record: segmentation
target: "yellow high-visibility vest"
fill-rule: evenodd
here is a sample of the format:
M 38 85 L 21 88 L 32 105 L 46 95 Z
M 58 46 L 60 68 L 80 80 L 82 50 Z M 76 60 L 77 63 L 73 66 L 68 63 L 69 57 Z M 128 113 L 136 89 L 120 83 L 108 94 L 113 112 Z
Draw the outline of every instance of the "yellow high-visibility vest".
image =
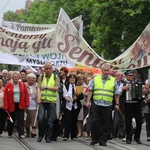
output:
M 106 80 L 106 82 L 107 83 L 103 84 L 102 77 L 103 76 L 99 75 L 95 77 L 94 80 L 94 87 L 93 100 L 101 100 L 109 102 L 112 102 L 113 101 L 114 89 L 114 85 L 115 79 L 114 77 L 110 77 L 110 79 Z
M 52 102 L 56 102 L 57 100 L 57 91 L 50 91 L 46 89 L 43 89 L 41 93 L 41 100 L 46 100 Z M 52 87 L 56 84 L 55 83 L 54 75 L 53 72 L 49 80 L 48 79 L 48 84 L 45 76 L 46 75 L 44 75 L 42 83 L 42 86 L 48 87 Z

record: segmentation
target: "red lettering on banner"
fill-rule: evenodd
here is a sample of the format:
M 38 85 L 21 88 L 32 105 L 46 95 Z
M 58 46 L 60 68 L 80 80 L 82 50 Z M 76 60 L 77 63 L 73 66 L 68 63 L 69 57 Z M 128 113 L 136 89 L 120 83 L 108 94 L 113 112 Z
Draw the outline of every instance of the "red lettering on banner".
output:
M 72 48 L 71 47 L 70 45 L 73 44 L 70 42 L 75 42 L 75 38 L 74 36 L 70 34 L 66 34 L 64 38 L 64 44 L 63 42 L 59 42 L 57 46 L 58 50 L 63 53 L 67 53 L 70 58 L 76 60 L 78 64 L 79 63 L 83 63 L 82 64 L 90 67 L 91 66 L 96 68 L 100 68 L 101 64 L 106 62 L 103 60 L 98 57 L 91 52 L 86 50 L 83 50 L 81 47 L 77 46 L 76 46 Z M 129 61 L 125 62 L 126 61 L 122 58 L 118 60 L 113 61 L 111 64 L 112 68 L 114 66 L 115 68 L 128 69 L 138 68 L 149 65 L 148 64 L 148 59 L 146 54 L 145 56 L 138 60 L 134 61 L 133 58 L 129 58 Z M 150 54 L 150 53 L 148 54 L 149 56 Z
M 148 65 L 148 57 L 150 54 L 149 52 L 148 55 L 143 56 L 142 58 L 135 61 L 134 62 L 133 58 L 130 59 L 127 66 L 127 63 L 124 65 L 125 62 L 121 59 L 119 59 L 119 62 L 115 61 L 113 61 L 111 65 L 113 66 L 114 64 L 114 67 L 119 66 L 118 68 L 125 69 L 126 68 L 127 69 L 140 68 Z
M 128 69 L 135 68 L 137 66 L 135 64 L 131 64 L 126 68 Z
M 111 65 L 117 65 L 117 61 L 113 61 Z
M 131 63 L 133 61 L 133 57 L 132 57 L 129 62 Z
M 45 38 L 41 41 L 37 41 L 33 43 L 32 48 L 34 49 L 34 53 L 38 53 L 40 49 L 49 48 L 51 48 L 51 45 L 52 39 L 49 39 Z
M 137 67 L 140 67 L 142 63 L 141 64 L 141 60 L 140 58 L 137 62 Z
M 42 44 L 42 48 L 46 48 L 46 46 L 47 48 L 46 43 L 48 40 L 47 38 L 44 38 L 41 44 Z M 50 41 L 51 41 L 51 40 L 50 39 Z
M 124 62 L 121 58 L 119 61 L 119 64 L 123 64 Z
M 7 38 L 9 39 L 5 39 L 1 37 L 0 40 L 1 47 L 2 46 L 6 46 L 8 48 L 12 48 L 10 50 L 11 52 L 15 52 L 17 48 L 19 49 L 23 49 L 24 51 L 25 52 L 28 47 L 27 43 L 28 45 L 28 42 L 19 42 L 19 39 L 16 39 L 16 41 L 12 39 Z
M 69 55 L 70 58 L 77 59 L 77 61 L 79 56 L 80 55 L 77 55 L 78 57 L 74 57 L 74 54 L 79 54 L 83 51 L 82 50 L 80 47 L 75 47 L 71 49 L 68 55 Z
M 70 48 L 70 43 L 69 43 L 70 41 L 73 42 L 75 41 L 75 37 L 74 36 L 70 34 L 66 34 L 64 38 L 65 42 L 65 45 L 63 42 L 59 42 L 57 45 L 58 50 L 63 53 L 68 53 L 68 56 L 72 59 L 77 59 L 75 60 L 79 63 L 82 63 L 83 59 L 85 61 L 85 65 L 90 66 L 97 68 L 100 68 L 100 65 L 105 62 L 101 59 L 95 56 L 95 58 L 93 54 L 87 51 L 82 49 L 81 47 L 77 46 L 76 46 L 71 49 Z
M 9 39 L 7 40 L 6 40 L 5 44 L 6 42 L 6 47 L 11 47 L 12 49 L 11 50 L 12 52 L 16 51 L 19 40 L 18 38 L 14 43 L 14 40 L 10 39 Z
M 76 38 L 72 35 L 70 34 L 66 34 L 68 35 L 65 35 L 65 44 L 66 44 L 64 48 L 65 49 L 61 49 L 62 46 L 64 46 L 64 43 L 63 42 L 59 42 L 57 46 L 58 50 L 63 53 L 67 53 L 68 52 L 70 48 L 70 44 L 69 43 L 68 38 L 72 38 L 71 42 L 72 40 L 72 43 L 75 39 Z
M 147 66 L 148 64 L 147 60 L 147 56 L 146 54 L 143 58 L 144 62 L 143 66 Z
M 0 32 L 4 32 L 6 35 L 17 38 L 22 39 L 37 39 L 41 40 L 45 38 L 47 34 L 36 34 L 38 35 L 34 34 L 35 35 L 22 34 L 11 32 L 1 27 L 0 28 Z
M 90 63 L 94 56 L 93 55 L 93 54 L 86 51 L 84 51 L 81 56 L 76 60 L 79 62 L 81 62 L 84 58 L 88 56 L 87 61 L 86 59 L 85 63 L 87 66 L 91 66 L 95 68 L 100 68 L 101 64 L 105 62 L 103 61 L 99 58 L 97 58 L 91 63 Z M 102 61 L 102 63 L 99 62 Z
M 128 65 L 130 66 L 126 67 L 127 69 L 140 68 L 148 65 L 148 55 L 145 55 L 145 56 L 138 60 L 134 63 Z M 130 61 L 131 63 L 131 60 Z
M 92 67 L 96 68 L 100 68 L 103 63 L 106 63 L 104 61 L 99 58 L 98 58 L 92 63 Z M 88 66 L 88 61 L 85 62 L 85 63 L 88 67 L 90 64 Z M 100 62 L 101 62 L 101 63 L 100 64 Z

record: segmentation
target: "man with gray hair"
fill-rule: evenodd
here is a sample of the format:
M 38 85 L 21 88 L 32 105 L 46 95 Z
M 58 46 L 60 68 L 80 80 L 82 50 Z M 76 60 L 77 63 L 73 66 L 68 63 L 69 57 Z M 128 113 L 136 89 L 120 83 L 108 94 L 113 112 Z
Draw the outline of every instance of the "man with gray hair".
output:
M 55 113 L 57 97 L 57 93 L 59 86 L 59 77 L 55 76 L 52 69 L 52 64 L 48 62 L 44 65 L 44 67 L 45 73 L 41 76 L 39 77 L 38 84 L 38 101 L 39 105 L 38 118 L 38 127 L 39 129 L 37 142 L 41 142 L 44 136 L 45 136 L 46 143 L 50 143 L 51 141 L 53 126 L 53 121 Z M 45 124 L 45 115 L 47 112 L 47 120 L 46 125 L 43 124 Z M 46 126 L 46 130 L 45 132 L 45 127 Z
M 119 94 L 120 95 L 119 108 L 120 108 L 119 111 L 114 111 L 113 126 L 113 136 L 115 139 L 118 135 L 120 137 L 118 138 L 123 138 L 125 136 L 124 117 L 124 107 L 125 103 L 124 99 L 123 101 L 121 97 L 122 93 L 122 89 L 124 85 L 124 81 L 125 77 L 123 76 L 125 76 L 123 71 L 122 70 L 118 70 L 115 75 L 115 76 L 117 83 Z
M 92 142 L 89 144 L 94 145 L 98 142 L 100 146 L 106 146 L 106 143 L 108 139 L 110 132 L 110 125 L 112 122 L 112 104 L 114 95 L 115 93 L 115 98 L 116 102 L 115 109 L 118 110 L 119 110 L 119 93 L 118 88 L 116 83 L 115 78 L 109 75 L 110 67 L 110 65 L 106 63 L 101 66 L 102 75 L 98 75 L 94 77 L 94 79 L 90 81 L 89 86 L 89 91 L 87 101 L 87 106 L 89 109 L 91 104 L 92 123 L 91 130 Z M 93 95 L 92 106 L 91 103 L 91 99 Z

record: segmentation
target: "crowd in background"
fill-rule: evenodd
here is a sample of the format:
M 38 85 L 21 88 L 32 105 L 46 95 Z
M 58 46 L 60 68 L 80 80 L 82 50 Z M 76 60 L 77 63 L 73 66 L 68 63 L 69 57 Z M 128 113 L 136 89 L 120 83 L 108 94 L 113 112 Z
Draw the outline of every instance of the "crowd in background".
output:
M 93 140 L 97 128 L 94 128 L 96 119 L 91 112 L 92 105 L 97 108 L 93 102 L 93 97 L 91 94 L 90 103 L 91 107 L 87 106 L 88 93 L 93 90 L 89 86 L 94 86 L 94 80 L 98 81 L 100 80 L 96 79 L 97 74 L 93 74 L 90 69 L 85 72 L 81 69 L 69 72 L 67 68 L 63 67 L 59 70 L 52 67 L 51 63 L 47 63 L 35 73 L 30 69 L 24 69 L 19 72 L 17 71 L 9 71 L 5 69 L 0 73 L 0 135 L 2 135 L 4 129 L 8 132 L 8 136 L 11 137 L 14 132 L 18 132 L 18 136 L 23 139 L 31 137 L 33 138 L 38 135 L 37 142 L 41 142 L 44 137 L 47 144 L 53 141 L 57 141 L 58 137 L 63 137 L 64 142 L 70 138 L 73 140 L 77 138 L 85 137 L 87 139 L 92 139 L 91 145 L 94 145 L 99 142 Z M 111 112 L 112 113 L 111 124 L 107 124 L 109 131 L 109 135 L 105 141 L 114 138 L 120 138 L 128 144 L 130 144 L 133 139 L 139 144 L 141 144 L 140 138 L 140 134 L 144 117 L 146 124 L 147 141 L 150 141 L 150 113 L 149 109 L 150 93 L 150 84 L 148 80 L 145 82 L 138 79 L 138 74 L 136 70 L 128 71 L 124 72 L 120 70 L 115 71 L 109 70 L 108 77 L 113 77 L 115 81 L 115 85 L 117 89 L 117 93 L 120 98 L 119 102 L 112 101 Z M 140 92 L 144 95 L 141 101 L 127 101 L 126 93 L 129 89 L 128 82 L 144 82 L 143 87 Z M 98 143 L 103 146 L 106 146 L 106 143 Z M 81 92 L 78 91 L 78 87 L 82 88 Z M 120 108 L 115 110 L 116 105 Z M 135 128 L 132 125 L 136 122 Z

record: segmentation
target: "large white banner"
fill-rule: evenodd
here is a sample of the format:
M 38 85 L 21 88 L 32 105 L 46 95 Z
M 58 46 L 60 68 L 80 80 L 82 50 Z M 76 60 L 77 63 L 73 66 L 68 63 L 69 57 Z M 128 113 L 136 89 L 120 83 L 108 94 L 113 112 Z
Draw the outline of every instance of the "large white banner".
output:
M 0 52 L 0 64 L 10 64 L 15 65 L 32 66 L 40 66 L 40 67 L 44 65 L 47 61 L 49 61 L 54 65 L 52 66 L 56 68 L 60 68 L 64 66 L 65 66 L 69 68 L 75 67 L 75 64 L 67 59 L 66 58 L 65 56 L 60 53 L 40 54 L 42 55 L 36 54 L 30 54 L 26 55 L 28 54 L 23 55 L 19 54 L 11 54 Z
M 55 40 L 57 47 L 58 51 L 65 55 L 68 59 L 77 64 L 80 64 L 84 66 L 92 67 L 96 68 L 100 68 L 101 64 L 107 61 L 102 58 L 98 55 L 94 51 L 88 44 L 80 34 L 79 35 L 75 27 L 71 21 L 70 20 L 68 16 L 62 8 L 60 11 L 60 12 L 55 30 Z
M 34 32 L 50 29 L 55 29 L 56 24 L 36 24 L 22 23 L 16 22 L 6 21 L 2 21 L 2 26 L 5 27 L 10 28 L 8 29 L 13 29 L 17 31 L 28 32 L 34 31 Z
M 39 66 L 43 66 L 46 61 L 51 61 L 51 62 L 54 66 L 55 67 L 59 67 L 65 66 L 70 68 L 71 67 L 75 67 L 75 64 L 72 62 L 66 59 L 66 57 L 57 51 L 57 48 L 56 51 L 52 53 L 51 51 L 49 54 L 40 54 L 42 55 L 36 54 L 29 54 L 31 53 L 23 54 L 12 54 L 0 52 L 0 63 L 7 64 L 24 65 Z M 36 32 L 38 33 L 38 31 L 50 29 L 53 32 L 54 32 L 56 24 L 36 24 L 22 23 L 6 21 L 3 21 L 2 24 L 3 27 L 6 27 L 13 30 L 18 32 L 19 31 L 27 33 Z M 72 21 L 76 28 L 82 36 L 83 30 L 83 25 L 82 16 L 75 17 L 77 18 L 72 19 Z M 55 33 L 51 33 L 53 34 Z
M 0 46 L 2 52 L 17 54 L 47 54 L 52 53 L 57 51 L 56 46 L 56 44 L 54 38 L 55 25 L 38 25 L 18 23 L 7 22 L 3 22 L 2 25 L 4 26 L 0 26 L 0 42 L 1 48 Z M 82 16 L 79 16 L 72 20 L 72 21 L 75 25 L 79 31 L 78 32 L 81 30 Z
M 73 24 L 70 20 L 68 16 L 63 9 L 61 9 L 59 15 L 57 22 L 57 25 L 55 31 L 55 40 L 57 47 L 58 51 L 62 53 L 70 60 L 77 64 L 81 64 L 82 65 L 96 68 L 100 68 L 101 65 L 106 62 L 111 64 L 112 68 L 117 69 L 133 69 L 145 67 L 150 65 L 150 24 L 148 24 L 148 25 L 138 39 L 122 54 L 113 60 L 108 61 L 103 59 L 103 58 L 96 54 L 94 51 L 77 31 Z
M 2 27 L 7 27 L 5 28 L 13 29 L 15 31 L 19 31 L 27 33 L 33 32 L 37 32 L 38 33 L 37 31 L 48 30 L 48 29 L 53 31 L 54 32 L 56 25 L 57 24 L 34 24 L 24 23 L 16 22 L 6 21 L 2 21 Z M 78 31 L 82 36 L 83 32 L 83 24 L 82 15 L 78 16 L 75 18 L 71 20 L 74 25 Z
M 123 53 L 112 61 L 112 65 L 115 67 L 118 67 L 122 69 L 132 69 L 141 68 L 145 67 L 150 66 L 150 23 L 149 23 L 141 34 L 135 42 Z
M 29 32 L 23 31 L 17 31 L 17 26 L 16 28 L 14 23 L 13 30 L 5 27 L 0 27 L 0 51 L 15 54 L 21 54 L 26 55 L 33 54 L 49 54 L 58 52 L 65 56 L 69 60 L 74 63 L 90 67 L 99 68 L 103 63 L 107 62 L 111 64 L 113 68 L 118 69 L 134 69 L 149 66 L 150 62 L 150 23 L 148 25 L 138 39 L 122 54 L 113 60 L 108 61 L 99 56 L 88 44 L 84 39 L 81 32 L 77 31 L 81 29 L 81 24 L 76 23 L 76 21 L 73 23 L 63 9 L 61 9 L 59 15 L 55 28 L 51 27 L 48 29 L 42 29 L 42 31 L 35 31 L 39 29 L 37 25 L 33 26 L 34 31 L 28 31 Z M 24 29 L 29 30 L 28 25 L 24 25 Z M 81 23 L 81 19 L 80 20 Z
M 4 52 L 15 54 L 45 54 L 55 52 L 55 50 L 56 50 L 54 45 L 55 43 L 53 39 L 54 34 L 53 36 L 54 29 L 45 30 L 36 32 L 31 32 L 29 33 L 18 31 L 4 27 L 0 27 L 0 45 L 1 45 L 0 49 L 3 53 Z

